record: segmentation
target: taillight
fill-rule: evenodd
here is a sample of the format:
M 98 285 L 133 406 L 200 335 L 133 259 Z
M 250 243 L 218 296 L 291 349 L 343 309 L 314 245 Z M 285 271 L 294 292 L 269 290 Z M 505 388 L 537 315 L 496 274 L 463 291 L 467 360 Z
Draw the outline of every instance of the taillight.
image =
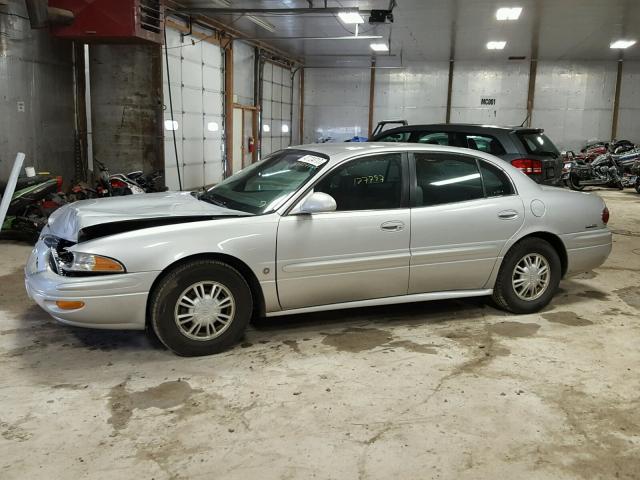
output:
M 126 188 L 127 186 L 127 184 L 120 180 L 116 179 L 111 179 L 110 182 L 111 187 L 114 188 Z
M 57 188 L 57 192 L 62 192 L 63 180 L 62 176 L 57 176 L 56 178 Z
M 511 164 L 515 167 L 519 169 L 524 173 L 528 175 L 537 174 L 542 174 L 542 161 L 534 159 L 520 158 L 522 159 L 516 159 L 511 161 Z
M 610 213 L 607 207 L 605 206 L 602 212 L 602 220 L 605 225 L 608 223 L 610 217 Z

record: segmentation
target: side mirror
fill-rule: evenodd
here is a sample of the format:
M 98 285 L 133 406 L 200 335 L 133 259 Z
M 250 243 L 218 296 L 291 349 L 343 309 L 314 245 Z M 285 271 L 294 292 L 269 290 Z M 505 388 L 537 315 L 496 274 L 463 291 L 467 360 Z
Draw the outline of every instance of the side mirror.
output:
M 335 199 L 329 195 L 321 192 L 315 192 L 307 197 L 301 205 L 299 209 L 299 214 L 309 214 L 325 212 L 331 212 L 337 210 L 337 205 Z

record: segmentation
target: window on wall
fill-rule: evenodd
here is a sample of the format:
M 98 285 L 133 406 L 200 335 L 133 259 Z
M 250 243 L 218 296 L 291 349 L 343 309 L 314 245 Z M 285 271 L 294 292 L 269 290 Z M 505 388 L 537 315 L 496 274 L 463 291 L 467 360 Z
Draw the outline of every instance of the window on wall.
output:
M 320 181 L 314 188 L 314 192 L 321 192 L 330 195 L 335 199 L 338 211 L 353 210 L 369 210 L 398 208 L 401 206 L 402 186 L 401 154 L 395 153 L 393 154 L 375 155 L 353 160 L 337 168 Z
M 263 68 L 262 89 L 262 135 L 261 154 L 264 156 L 287 147 L 291 145 L 291 118 L 292 106 L 291 102 L 292 82 L 290 69 L 266 61 Z
M 417 206 L 428 206 L 472 200 L 484 197 L 481 175 L 478 169 L 475 159 L 456 155 L 436 155 L 428 153 L 414 153 L 417 183 Z

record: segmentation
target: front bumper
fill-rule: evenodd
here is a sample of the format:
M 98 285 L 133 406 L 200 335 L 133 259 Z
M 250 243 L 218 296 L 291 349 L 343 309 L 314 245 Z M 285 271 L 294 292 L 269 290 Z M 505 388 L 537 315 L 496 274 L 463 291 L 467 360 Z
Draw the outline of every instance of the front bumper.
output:
M 154 281 L 160 272 L 144 272 L 82 277 L 67 277 L 56 274 L 49 265 L 48 248 L 43 242 L 39 241 L 30 256 L 25 269 L 25 286 L 28 294 L 37 304 L 58 321 L 72 326 L 106 329 L 124 329 L 139 330 L 145 328 L 146 307 L 148 294 Z M 62 310 L 56 304 L 56 300 L 71 300 L 84 302 L 84 307 L 72 310 Z

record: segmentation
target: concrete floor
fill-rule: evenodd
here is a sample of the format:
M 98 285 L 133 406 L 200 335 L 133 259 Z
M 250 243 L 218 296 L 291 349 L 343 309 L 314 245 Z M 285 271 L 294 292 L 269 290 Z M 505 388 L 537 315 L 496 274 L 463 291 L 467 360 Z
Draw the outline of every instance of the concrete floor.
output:
M 242 345 L 221 355 L 194 359 L 179 358 L 149 342 L 143 333 L 89 331 L 64 327 L 53 322 L 25 296 L 21 269 L 30 248 L 8 242 L 0 245 L 0 469 L 1 479 L 104 478 L 179 479 L 183 478 L 266 479 L 286 478 L 447 479 L 507 478 L 515 479 L 640 478 L 640 195 L 630 191 L 600 191 L 611 209 L 615 245 L 609 261 L 595 272 L 564 281 L 554 302 L 541 315 L 509 316 L 476 299 L 335 312 L 268 320 L 252 327 Z

